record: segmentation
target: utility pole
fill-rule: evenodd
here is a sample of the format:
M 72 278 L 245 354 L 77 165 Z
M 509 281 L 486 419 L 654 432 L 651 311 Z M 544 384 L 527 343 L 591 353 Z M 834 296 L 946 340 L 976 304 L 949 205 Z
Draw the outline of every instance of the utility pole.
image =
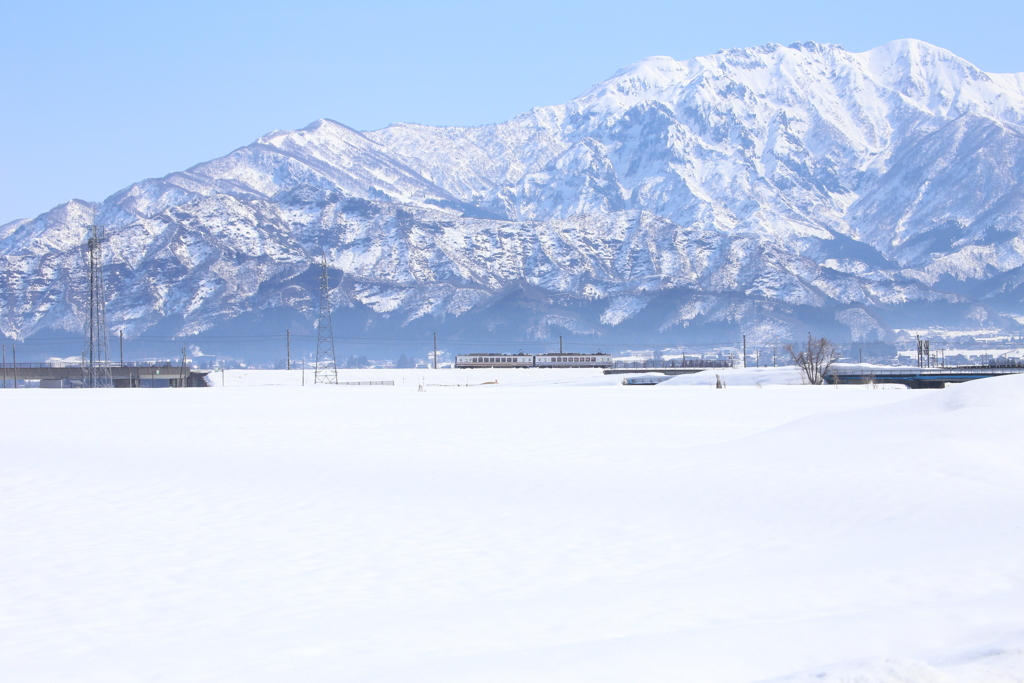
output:
M 3 345 L 2 361 L 3 365 L 3 388 L 6 389 L 7 387 L 7 378 L 6 355 L 6 345 Z
M 777 347 L 773 346 L 773 367 L 777 367 L 776 348 Z
M 759 364 L 760 351 L 759 347 L 756 351 L 756 361 L 755 363 L 756 367 L 760 367 Z
M 119 330 L 119 340 L 120 362 L 120 367 L 124 368 L 123 347 L 123 330 Z
M 183 346 L 182 351 L 182 358 L 181 367 L 179 375 L 179 388 L 185 386 L 186 382 L 187 375 L 185 370 L 186 364 L 186 356 L 187 350 L 185 346 Z
M 562 336 L 559 336 L 559 352 L 560 354 L 564 353 L 563 348 Z
M 746 368 L 747 366 L 747 357 L 746 340 L 745 335 L 742 336 L 743 356 L 743 367 Z
M 862 347 L 858 349 L 859 355 L 859 364 L 863 364 L 863 360 Z
M 290 353 L 290 330 L 286 330 L 286 370 L 291 370 Z
M 433 335 L 433 367 L 436 371 L 437 367 L 437 337 L 436 332 Z
M 16 346 L 12 343 L 12 352 L 13 374 L 13 388 L 18 388 L 17 364 L 16 353 Z

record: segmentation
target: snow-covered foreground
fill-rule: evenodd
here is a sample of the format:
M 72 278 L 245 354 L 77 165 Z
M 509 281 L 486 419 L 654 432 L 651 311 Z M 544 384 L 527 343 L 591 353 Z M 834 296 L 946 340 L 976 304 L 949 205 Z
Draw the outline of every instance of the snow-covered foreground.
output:
M 1024 409 L 1024 376 L 988 379 L 939 391 L 787 386 L 783 369 L 726 375 L 727 389 L 713 390 L 699 377 L 648 387 L 628 387 L 592 371 L 357 371 L 341 373 L 343 382 L 395 378 L 395 386 L 298 386 L 300 373 L 228 371 L 224 387 L 184 390 L 0 390 L 0 679 L 13 682 L 174 681 L 426 682 L 577 681 L 1024 681 L 1024 450 L 1018 430 Z

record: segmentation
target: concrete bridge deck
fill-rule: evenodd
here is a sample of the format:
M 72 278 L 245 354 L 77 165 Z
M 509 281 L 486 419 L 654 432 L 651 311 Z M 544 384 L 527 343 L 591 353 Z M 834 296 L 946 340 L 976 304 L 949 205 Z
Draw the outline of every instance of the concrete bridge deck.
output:
M 941 388 L 947 383 L 959 383 L 996 376 L 1024 373 L 1024 366 L 967 366 L 939 368 L 864 368 L 856 366 L 837 366 L 826 380 L 833 384 L 902 384 L 911 388 Z
M 209 371 L 198 371 L 186 366 L 140 364 L 110 365 L 111 375 L 116 388 L 140 387 L 203 387 L 208 386 L 205 378 Z M 43 388 L 69 388 L 82 386 L 83 370 L 79 365 L 56 365 L 37 363 L 0 364 L 0 388 L 14 388 L 15 379 L 20 387 L 24 387 L 26 382 L 39 382 Z

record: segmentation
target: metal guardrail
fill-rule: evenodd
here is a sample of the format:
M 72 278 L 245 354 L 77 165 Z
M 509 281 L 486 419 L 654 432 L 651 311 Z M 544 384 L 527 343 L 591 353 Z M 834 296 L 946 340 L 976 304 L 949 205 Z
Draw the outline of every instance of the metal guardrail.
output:
M 834 368 L 826 379 L 829 384 L 870 384 L 874 383 L 903 384 L 911 388 L 941 388 L 947 383 L 957 383 L 971 381 L 989 377 L 1024 374 L 1024 366 L 1008 366 L 996 367 L 986 366 L 931 368 L 922 368 L 908 367 L 887 369 L 883 368 L 867 368 L 840 366 Z
M 909 376 L 936 377 L 971 374 L 981 376 L 1013 374 L 1024 374 L 1024 366 L 1002 366 L 998 367 L 980 366 L 960 366 L 958 367 L 932 368 L 904 368 L 882 369 L 838 368 L 832 373 L 837 375 L 889 377 L 894 376 Z
M 36 362 L 0 363 L 0 370 L 6 369 L 11 370 L 16 369 L 70 369 L 83 367 L 81 363 L 52 361 L 48 362 Z M 121 367 L 129 368 L 170 367 L 180 367 L 180 358 L 179 362 L 159 361 L 138 361 L 126 362 L 122 364 L 113 362 L 109 363 L 104 366 L 113 369 Z M 192 365 L 186 364 L 186 369 Z

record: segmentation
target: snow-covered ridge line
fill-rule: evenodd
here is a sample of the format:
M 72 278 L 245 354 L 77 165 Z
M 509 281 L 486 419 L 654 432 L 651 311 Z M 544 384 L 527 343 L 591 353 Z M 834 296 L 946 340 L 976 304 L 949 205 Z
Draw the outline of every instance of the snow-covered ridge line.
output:
M 564 105 L 537 108 L 498 125 L 452 128 L 402 124 L 363 133 L 325 118 L 297 131 L 276 131 L 223 157 L 159 179 L 145 180 L 97 204 L 71 202 L 31 220 L 0 225 L 0 333 L 12 337 L 79 326 L 80 243 L 90 222 L 106 224 L 110 238 L 111 321 L 136 333 L 174 317 L 178 332 L 208 331 L 239 317 L 306 319 L 312 314 L 311 257 L 325 249 L 341 276 L 336 302 L 368 325 L 405 326 L 424 318 L 468 332 L 506 327 L 517 338 L 555 334 L 559 328 L 587 334 L 678 335 L 681 329 L 720 324 L 776 337 L 809 327 L 860 340 L 884 336 L 910 314 L 921 324 L 1018 326 L 1024 278 L 1024 74 L 987 74 L 948 51 L 915 40 L 900 40 L 859 54 L 819 42 L 732 49 L 684 61 L 655 56 L 630 65 Z

